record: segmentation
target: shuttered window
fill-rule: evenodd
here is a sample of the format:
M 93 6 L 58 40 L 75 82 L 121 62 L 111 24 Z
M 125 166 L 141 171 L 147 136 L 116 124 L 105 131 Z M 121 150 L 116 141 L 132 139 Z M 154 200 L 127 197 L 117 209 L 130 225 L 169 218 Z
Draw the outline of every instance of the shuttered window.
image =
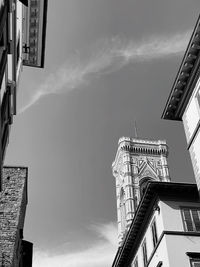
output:
M 192 260 L 191 262 L 191 266 L 194 267 L 200 267 L 200 260 Z
M 185 229 L 187 231 L 200 231 L 200 209 L 194 208 L 183 208 L 182 211 L 184 223 Z M 199 267 L 200 267 L 200 266 L 196 266 Z
M 121 226 L 123 232 L 126 228 L 126 204 L 125 204 L 126 202 L 125 193 L 123 188 L 122 187 L 120 194 L 120 206 L 121 222 Z
M 198 88 L 198 91 L 196 95 L 196 98 L 199 106 L 200 108 L 200 90 Z
M 144 266 L 146 266 L 147 262 L 147 250 L 146 241 L 145 239 L 142 245 L 143 259 Z
M 192 214 L 192 216 L 194 223 L 196 231 L 200 231 L 200 210 L 191 210 Z
M 153 243 L 154 248 L 155 247 L 158 241 L 157 232 L 156 223 L 154 218 L 153 224 L 152 222 L 151 227 L 152 235 Z
M 189 256 L 190 266 L 191 267 L 200 267 L 200 252 L 186 252 L 186 255 Z

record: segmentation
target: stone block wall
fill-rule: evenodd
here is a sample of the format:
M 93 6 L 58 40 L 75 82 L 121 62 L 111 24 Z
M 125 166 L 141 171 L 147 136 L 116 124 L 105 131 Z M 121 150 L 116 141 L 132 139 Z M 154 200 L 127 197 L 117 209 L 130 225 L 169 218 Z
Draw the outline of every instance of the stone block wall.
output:
M 2 190 L 0 193 L 0 266 L 8 267 L 18 267 L 19 265 L 21 254 L 21 246 L 23 235 L 23 230 L 25 214 L 27 202 L 27 183 L 28 169 L 25 167 L 3 167 L 3 173 Z

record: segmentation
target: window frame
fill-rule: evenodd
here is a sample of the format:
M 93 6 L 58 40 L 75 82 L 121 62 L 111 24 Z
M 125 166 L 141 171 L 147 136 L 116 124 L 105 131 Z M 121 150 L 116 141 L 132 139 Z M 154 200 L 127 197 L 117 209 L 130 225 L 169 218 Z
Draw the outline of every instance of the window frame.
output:
M 200 265 L 200 253 L 198 252 L 186 252 L 186 254 L 189 258 L 190 263 L 190 267 L 195 267 L 194 263 L 199 263 Z
M 147 245 L 146 238 L 143 240 L 142 247 L 143 261 L 144 267 L 147 266 L 148 259 L 147 252 Z
M 185 207 L 180 207 L 181 211 L 182 219 L 185 233 L 186 232 L 200 232 L 200 224 L 199 226 L 199 230 L 197 230 L 197 228 L 196 224 L 199 223 L 200 223 L 200 207 L 190 206 L 183 206 Z M 184 212 L 185 210 L 189 210 L 189 213 L 191 221 L 192 230 L 188 230 L 188 226 L 186 220 Z M 195 221 L 192 211 L 197 211 L 198 218 L 198 222 L 195 222 Z
M 198 83 L 199 86 L 197 87 L 197 91 L 196 91 L 194 96 L 195 100 L 195 101 L 199 115 L 199 121 L 200 119 L 200 86 Z
M 155 248 L 158 242 L 158 234 L 157 230 L 156 219 L 154 218 L 151 224 L 151 232 L 152 236 L 153 248 Z
M 17 37 L 16 51 L 16 61 L 18 65 L 18 63 L 21 55 L 20 54 L 20 36 Z
M 191 260 L 190 258 L 190 263 L 191 267 L 196 267 L 195 264 L 195 263 L 199 263 L 199 267 L 200 265 L 200 258 L 197 259 L 193 258 Z
M 138 267 L 139 266 L 138 263 L 138 257 L 137 255 L 134 261 L 132 266 L 134 267 Z

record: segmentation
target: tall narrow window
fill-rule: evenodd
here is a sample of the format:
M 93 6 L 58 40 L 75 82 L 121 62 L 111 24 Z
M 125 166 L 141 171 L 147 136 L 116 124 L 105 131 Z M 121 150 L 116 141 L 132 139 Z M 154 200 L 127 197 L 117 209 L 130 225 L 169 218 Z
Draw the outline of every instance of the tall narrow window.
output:
M 144 266 L 146 266 L 147 262 L 147 250 L 146 241 L 145 239 L 142 245 L 143 259 Z
M 2 37 L 0 39 L 0 60 L 1 60 L 3 53 L 5 49 L 4 42 L 3 35 L 2 33 Z
M 155 247 L 158 241 L 157 230 L 156 226 L 156 222 L 154 218 L 152 225 L 151 223 L 151 227 L 152 234 L 153 244 L 154 248 Z
M 124 231 L 126 227 L 126 214 L 125 199 L 125 193 L 123 188 L 122 187 L 120 194 L 120 207 L 121 219 L 121 223 L 122 231 Z
M 6 26 L 4 26 L 0 39 L 0 62 L 1 62 L 4 52 L 6 49 Z
M 183 216 L 184 224 L 186 231 L 200 231 L 200 209 L 194 208 L 183 208 L 182 211 Z
M 200 109 L 200 90 L 198 88 L 198 91 L 196 95 L 196 98 L 199 106 L 198 106 Z
M 20 56 L 20 39 L 18 36 L 17 47 L 16 49 L 17 53 L 17 63 L 18 63 Z

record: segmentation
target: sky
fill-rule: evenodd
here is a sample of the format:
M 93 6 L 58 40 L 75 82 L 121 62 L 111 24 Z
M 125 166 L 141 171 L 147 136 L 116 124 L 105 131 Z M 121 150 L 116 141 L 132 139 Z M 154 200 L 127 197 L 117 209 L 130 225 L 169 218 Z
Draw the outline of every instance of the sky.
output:
M 112 175 L 111 165 L 115 157 L 119 138 L 123 136 L 134 137 L 134 124 L 136 120 L 138 135 L 141 138 L 166 140 L 169 147 L 169 164 L 171 179 L 175 182 L 195 182 L 184 133 L 182 122 L 177 122 L 162 120 L 161 116 L 198 15 L 200 6 L 198 0 L 89 0 L 49 0 L 47 29 L 45 69 L 38 69 L 24 67 L 21 78 L 17 104 L 18 114 L 14 119 L 5 162 L 6 165 L 29 166 L 28 185 L 28 202 L 24 232 L 25 239 L 34 243 L 33 267 L 107 267 L 112 264 L 117 248 L 115 181 Z

